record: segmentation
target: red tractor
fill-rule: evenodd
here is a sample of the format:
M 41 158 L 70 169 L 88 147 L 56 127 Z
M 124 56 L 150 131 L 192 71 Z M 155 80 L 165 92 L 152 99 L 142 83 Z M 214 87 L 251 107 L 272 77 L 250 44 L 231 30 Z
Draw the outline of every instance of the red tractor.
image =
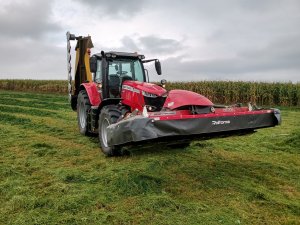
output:
M 239 104 L 231 106 L 217 106 L 204 96 L 190 91 L 182 90 L 174 90 L 168 91 L 164 88 L 166 80 L 162 80 L 160 85 L 149 83 L 148 71 L 144 67 L 145 63 L 154 62 L 157 74 L 161 75 L 161 66 L 158 59 L 145 60 L 145 56 L 137 53 L 113 52 L 102 52 L 90 56 L 90 50 L 93 46 L 90 36 L 84 37 L 77 37 L 67 31 L 67 43 L 69 83 L 69 96 L 72 109 L 77 111 L 78 123 L 80 133 L 84 135 L 98 134 L 100 146 L 105 155 L 112 156 L 120 153 L 120 148 L 125 145 L 154 140 L 170 141 L 191 140 L 195 138 L 205 138 L 251 132 L 256 129 L 275 126 L 281 123 L 280 111 L 276 109 L 263 109 L 250 105 L 243 107 Z M 76 40 L 75 83 L 72 82 L 71 69 L 71 52 L 70 40 Z

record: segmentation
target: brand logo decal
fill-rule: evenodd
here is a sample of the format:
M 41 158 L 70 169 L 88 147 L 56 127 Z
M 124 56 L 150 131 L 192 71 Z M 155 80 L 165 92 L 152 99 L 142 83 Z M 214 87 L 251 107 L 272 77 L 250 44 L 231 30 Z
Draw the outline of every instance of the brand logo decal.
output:
M 137 89 L 127 85 L 122 85 L 122 89 L 130 91 L 137 93 L 139 93 L 141 92 Z
M 212 121 L 212 125 L 219 125 L 230 124 L 230 120 L 227 120 L 223 121 L 220 120 L 216 121 Z

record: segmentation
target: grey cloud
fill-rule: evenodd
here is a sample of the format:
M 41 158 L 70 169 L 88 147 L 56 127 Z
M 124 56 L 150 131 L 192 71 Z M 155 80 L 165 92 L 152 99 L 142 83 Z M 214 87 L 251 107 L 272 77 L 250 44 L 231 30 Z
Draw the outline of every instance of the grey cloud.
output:
M 270 57 L 278 57 L 285 58 L 289 60 L 291 60 L 295 59 L 300 60 L 300 32 L 292 35 L 282 35 L 278 38 L 270 42 L 265 46 L 261 48 L 256 50 L 251 49 L 253 50 L 242 51 L 240 54 L 241 57 L 259 57 L 263 58 Z M 300 61 L 298 64 L 299 64 L 300 67 Z
M 175 39 L 161 38 L 151 35 L 152 36 L 147 36 L 141 37 L 140 36 L 139 41 L 142 47 L 143 48 L 149 52 L 152 53 L 157 53 L 157 54 L 161 53 L 165 53 L 165 54 L 177 52 L 177 51 L 182 49 L 184 47 L 183 46 L 182 42 L 175 40 Z
M 237 75 L 249 73 L 254 73 L 261 72 L 261 73 L 279 70 L 288 69 L 300 69 L 299 62 L 297 65 L 297 60 L 293 60 L 291 61 L 287 59 L 279 57 L 272 57 L 263 59 L 258 56 L 255 58 L 229 58 L 221 59 L 201 60 L 185 61 L 180 58 L 175 58 L 169 59 L 165 61 L 166 65 L 171 68 L 175 68 L 174 71 L 178 71 L 179 74 L 186 74 L 211 75 L 225 78 L 229 75 Z
M 244 51 L 240 52 L 235 57 L 221 58 L 217 58 L 206 60 L 184 60 L 184 56 L 178 57 L 173 57 L 163 61 L 164 74 L 170 79 L 175 80 L 210 79 L 220 79 L 224 80 L 229 79 L 260 80 L 268 80 L 299 81 L 298 75 L 299 77 L 300 63 L 300 43 L 296 41 L 300 39 L 300 37 L 296 35 L 294 36 L 287 36 L 272 42 L 263 48 Z M 292 46 L 291 43 L 295 43 Z
M 0 13 L 0 28 L 1 32 L 0 41 L 0 49 L 2 53 L 0 56 L 1 67 L 0 74 L 0 78 L 20 78 L 43 79 L 57 79 L 61 78 L 65 67 L 65 48 L 62 48 L 56 45 L 57 41 L 57 36 L 65 37 L 65 33 L 61 31 L 61 26 L 53 21 L 52 14 L 52 10 L 53 4 L 49 1 L 30 0 L 26 1 L 12 1 L 1 6 Z
M 212 22 L 221 21 L 225 19 L 231 19 L 237 15 L 244 15 L 244 19 L 248 14 L 254 14 L 257 16 L 270 17 L 274 12 L 285 13 L 284 9 L 292 10 L 296 12 L 300 7 L 300 2 L 297 0 L 263 0 L 265 1 L 257 0 L 230 0 L 224 1 L 214 0 L 208 1 L 200 0 L 190 0 L 183 3 L 182 1 L 174 0 L 170 3 L 170 1 L 153 0 L 149 6 L 153 10 L 162 10 L 167 14 L 171 12 L 173 13 L 175 12 L 183 14 L 176 22 L 185 17 L 193 17 L 209 19 L 211 23 Z M 239 18 L 243 20 L 243 17 Z
M 183 49 L 184 45 L 184 41 L 179 41 L 174 39 L 166 38 L 162 38 L 155 36 L 152 35 L 148 36 L 140 36 L 137 34 L 133 34 L 135 35 L 127 36 L 127 35 L 121 38 L 121 44 L 122 46 L 117 48 L 115 47 L 111 47 L 111 49 L 107 48 L 104 50 L 113 50 L 120 51 L 133 52 L 137 51 L 143 54 L 150 54 L 154 56 L 163 55 L 171 55 Z
M 175 26 L 186 32 L 186 34 L 197 35 L 207 37 L 211 36 L 212 33 L 220 31 L 230 39 L 235 40 L 241 38 L 244 40 L 250 37 L 260 36 L 269 38 L 273 35 L 276 35 L 281 32 L 295 30 L 299 27 L 300 17 L 299 11 L 300 9 L 300 1 L 296 0 L 269 0 L 263 1 L 255 0 L 247 1 L 249 0 L 205 1 L 191 0 L 185 4 L 180 1 L 172 1 L 172 7 L 169 7 L 170 3 L 167 1 L 160 1 L 159 4 L 152 4 L 160 6 L 152 10 L 157 10 L 175 24 Z M 221 36 L 219 41 L 224 41 Z
M 131 1 L 117 0 L 112 1 L 104 0 L 91 0 L 87 1 L 83 0 L 75 0 L 78 2 L 82 5 L 87 7 L 91 10 L 93 11 L 93 15 L 95 16 L 102 17 L 107 17 L 119 19 L 120 18 L 130 18 L 140 13 L 143 8 L 145 1 L 146 0 L 129 0 Z
M 300 39 L 300 34 L 294 35 L 284 36 L 273 41 L 264 47 L 256 50 L 254 49 L 242 52 L 237 56 L 243 59 L 246 63 L 243 64 L 247 65 L 244 71 L 252 72 L 271 70 L 298 69 L 300 69 L 300 44 L 298 40 Z
M 0 46 L 1 52 L 5 52 L 5 54 L 0 54 L 1 69 L 0 74 L 0 79 L 6 78 L 47 79 L 62 79 L 66 78 L 66 49 L 62 47 L 50 45 L 46 42 L 41 42 L 33 40 L 27 40 L 23 42 L 20 42 L 16 40 L 10 41 L 10 44 L 5 43 L 0 38 Z
M 124 36 L 121 40 L 121 42 L 123 46 L 122 48 L 126 49 L 124 50 L 127 51 L 135 51 L 140 50 L 140 47 L 136 46 L 138 45 L 132 38 L 128 36 Z
M 198 60 L 192 61 L 184 61 L 180 57 L 170 58 L 166 60 L 162 60 L 163 77 L 150 76 L 155 80 L 162 78 L 169 80 L 183 81 L 200 80 L 233 80 L 262 81 L 297 81 L 299 74 L 299 69 L 292 69 L 290 68 L 282 70 L 280 69 L 271 70 L 267 69 L 258 69 L 263 65 L 256 65 L 251 62 L 246 62 L 242 60 L 231 59 L 217 60 L 202 61 Z M 155 72 L 151 70 L 151 74 L 155 74 Z M 247 71 L 250 67 L 252 70 Z M 255 70 L 253 66 L 256 66 Z
M 96 42 L 94 42 L 94 46 L 95 46 L 94 50 L 98 52 L 102 51 L 101 50 L 107 51 L 111 51 L 130 52 L 140 52 L 140 54 L 143 50 L 142 51 L 140 44 L 139 46 L 139 42 L 129 36 L 126 35 L 122 37 L 120 41 L 121 41 L 121 46 L 117 47 L 116 46 L 106 45 Z M 102 47 L 99 47 L 100 46 Z
M 263 0 L 265 1 L 257 0 L 250 0 L 252 1 L 244 0 L 239 0 L 234 2 L 239 6 L 239 7 L 247 11 L 263 12 L 261 13 L 263 13 L 271 9 L 278 9 L 286 7 L 286 5 L 293 5 L 293 7 L 300 7 L 300 4 L 298 0 L 284 0 L 286 1 L 280 0 Z
M 136 0 L 126 1 L 118 0 L 114 1 L 94 0 L 87 1 L 78 0 L 65 15 L 61 15 L 68 9 L 68 3 L 57 1 L 53 4 L 62 11 L 56 11 L 56 18 L 52 17 L 53 3 L 49 1 L 30 0 L 21 2 L 17 0 L 7 3 L 0 7 L 0 50 L 6 54 L 0 55 L 0 79 L 4 73 L 16 74 L 38 74 L 47 80 L 53 74 L 59 74 L 61 79 L 65 79 L 66 55 L 64 47 L 59 47 L 65 45 L 65 32 L 61 28 L 67 26 L 79 33 L 83 30 L 89 30 L 102 34 L 108 40 L 100 44 L 94 43 L 96 48 L 106 46 L 103 50 L 138 51 L 149 57 L 158 57 L 162 59 L 163 77 L 170 80 L 229 79 L 259 80 L 263 79 L 272 80 L 281 79 L 299 81 L 300 62 L 300 13 L 300 2 L 296 0 L 268 0 L 264 1 L 254 0 L 203 1 L 191 0 L 187 2 L 177 1 L 140 1 Z M 102 25 L 105 21 L 108 35 L 114 34 L 112 41 L 106 36 L 106 30 L 102 30 Z M 65 20 L 69 15 L 75 15 L 72 20 Z M 57 18 L 62 21 L 59 25 L 53 21 Z M 55 40 L 58 46 L 48 40 Z M 121 43 L 119 47 L 115 46 L 118 41 Z M 87 26 L 78 26 L 78 22 Z M 118 30 L 119 21 L 122 28 Z M 178 37 L 188 37 L 182 40 Z M 148 67 L 154 68 L 152 64 Z M 34 75 L 33 79 L 38 78 Z
M 0 11 L 0 25 L 1 35 L 9 37 L 9 39 L 20 38 L 26 37 L 34 39 L 39 38 L 46 33 L 59 31 L 61 28 L 59 25 L 51 21 L 51 1 L 29 0 L 31 1 L 11 2 L 8 5 L 4 5 Z

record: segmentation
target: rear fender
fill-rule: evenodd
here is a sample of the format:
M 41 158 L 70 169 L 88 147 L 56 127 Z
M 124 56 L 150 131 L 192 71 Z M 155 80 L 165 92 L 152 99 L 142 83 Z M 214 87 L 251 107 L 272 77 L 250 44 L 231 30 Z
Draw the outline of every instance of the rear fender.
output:
M 91 82 L 87 83 L 82 83 L 80 87 L 80 90 L 86 90 L 88 96 L 91 104 L 93 106 L 99 106 L 101 102 L 100 93 L 99 94 L 96 84 L 94 82 Z

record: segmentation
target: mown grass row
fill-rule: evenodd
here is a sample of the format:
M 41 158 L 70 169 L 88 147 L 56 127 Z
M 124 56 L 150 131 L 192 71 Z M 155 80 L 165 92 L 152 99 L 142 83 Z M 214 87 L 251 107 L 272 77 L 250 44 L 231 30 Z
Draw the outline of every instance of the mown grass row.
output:
M 265 106 L 300 106 L 300 83 L 283 83 L 275 82 L 277 83 L 255 82 L 231 81 L 199 81 L 195 82 L 171 82 L 167 83 L 167 90 L 178 89 L 183 89 L 193 91 L 201 94 L 209 98 L 215 103 L 224 104 L 245 103 L 250 102 Z M 67 82 L 62 80 L 0 80 L 0 89 L 6 90 L 27 91 L 66 94 L 67 92 Z

